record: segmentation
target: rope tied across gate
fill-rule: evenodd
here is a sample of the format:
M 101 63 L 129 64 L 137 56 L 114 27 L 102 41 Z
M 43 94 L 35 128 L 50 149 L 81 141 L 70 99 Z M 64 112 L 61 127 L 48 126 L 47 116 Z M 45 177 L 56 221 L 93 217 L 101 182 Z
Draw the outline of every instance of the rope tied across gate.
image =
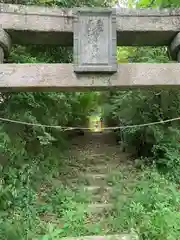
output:
M 93 128 L 89 127 L 69 127 L 54 125 L 48 125 L 32 123 L 22 121 L 14 120 L 6 118 L 4 118 L 0 117 L 0 121 L 1 121 L 18 124 L 25 125 L 40 127 L 50 128 L 54 128 L 58 129 L 62 131 L 69 131 L 78 129 L 83 130 L 90 130 Z M 138 124 L 130 125 L 119 126 L 113 127 L 103 127 L 103 130 L 110 130 L 123 129 L 132 128 L 143 127 L 155 125 L 162 124 L 166 123 L 180 120 L 180 117 L 177 117 L 175 118 L 164 120 L 154 122 Z

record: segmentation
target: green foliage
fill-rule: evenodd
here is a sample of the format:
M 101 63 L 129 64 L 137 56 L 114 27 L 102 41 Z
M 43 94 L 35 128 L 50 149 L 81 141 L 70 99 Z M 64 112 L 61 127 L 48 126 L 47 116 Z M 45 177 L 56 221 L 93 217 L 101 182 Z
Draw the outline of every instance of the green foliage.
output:
M 136 2 L 138 3 L 137 4 L 136 6 L 141 8 L 142 7 L 148 8 L 147 7 L 155 8 L 159 7 L 160 8 L 164 8 L 175 7 L 179 6 L 179 1 L 177 0 L 150 0 L 152 1 L 148 0 L 140 0 Z
M 86 209 L 86 203 L 77 206 L 74 202 L 86 202 L 84 193 L 75 194 L 71 191 L 64 188 L 59 184 L 58 188 L 54 187 L 51 180 L 60 176 L 60 172 L 65 166 L 65 160 L 61 153 L 67 145 L 66 133 L 59 129 L 31 126 L 2 122 L 0 129 L 0 163 L 1 167 L 0 178 L 0 239 L 5 240 L 54 240 L 72 233 L 76 235 L 101 233 L 99 223 L 91 226 L 85 223 Z M 137 184 L 130 199 L 123 202 L 116 193 L 116 206 L 113 217 L 109 216 L 109 222 L 105 225 L 111 225 L 113 231 L 123 231 L 133 228 L 138 231 L 142 239 L 175 240 L 180 236 L 179 224 L 179 215 L 177 209 L 180 201 L 179 192 L 175 190 L 175 185 L 167 181 L 157 173 L 145 172 L 143 178 Z M 65 126 L 81 126 L 86 123 L 87 117 L 99 104 L 101 98 L 97 92 L 76 93 L 72 92 L 63 92 L 10 93 L 1 93 L 0 115 L 3 117 L 38 124 Z M 122 124 L 131 125 L 159 121 L 180 116 L 180 95 L 178 90 L 164 90 L 160 89 L 148 91 L 139 90 L 115 92 L 110 92 L 105 96 L 108 100 L 105 110 L 105 114 L 115 125 Z M 172 180 L 179 179 L 180 166 L 179 147 L 180 134 L 179 129 L 179 121 L 171 123 L 144 127 L 131 128 L 118 132 L 122 141 L 137 153 L 141 168 L 144 163 L 157 166 L 160 171 L 168 175 Z M 8 62 L 21 63 L 54 63 L 61 62 L 68 63 L 72 62 L 72 48 L 36 46 L 13 46 Z M 118 49 L 118 62 L 169 62 L 166 48 L 136 48 L 124 47 Z M 27 1 L 17 0 L 10 3 L 31 4 L 64 7 L 87 6 L 106 6 L 112 3 L 101 0 L 93 0 L 89 1 L 81 0 L 31 0 Z M 129 6 L 135 5 L 139 7 L 175 7 L 179 5 L 179 0 L 156 0 L 152 1 L 146 0 L 129 1 Z M 45 205 L 38 201 L 37 192 L 45 201 Z M 57 227 L 57 222 L 53 223 L 55 217 L 59 225 L 62 219 L 63 224 Z M 39 187 L 45 182 L 44 190 Z M 48 222 L 43 218 L 48 216 Z M 147 183 L 143 184 L 145 179 Z M 115 186 L 120 189 L 120 186 Z
M 110 110 L 109 114 L 113 120 L 117 125 L 136 125 L 146 123 L 156 122 L 168 119 L 175 118 L 180 116 L 180 107 L 179 102 L 180 98 L 179 91 L 175 90 L 142 90 L 135 90 L 112 92 L 110 98 L 108 98 L 110 106 Z M 178 128 L 179 126 L 179 121 L 161 124 L 139 127 L 127 128 L 123 130 L 117 131 L 118 137 L 120 141 L 129 146 L 130 151 L 134 151 L 137 156 L 149 157 L 148 163 L 155 163 L 160 170 L 169 171 L 170 175 L 178 178 L 180 169 L 179 166 L 180 161 L 179 156 L 179 139 L 180 137 Z M 160 48 L 153 49 L 151 48 L 139 48 L 130 55 L 132 62 L 168 62 L 166 51 L 166 49 Z
M 67 126 L 76 126 L 85 124 L 88 116 L 92 109 L 97 108 L 97 101 L 99 97 L 98 93 L 94 92 L 87 92 L 83 93 L 73 92 L 43 92 L 29 93 L 23 92 L 25 93 L 5 93 L 1 94 L 3 101 L 0 107 L 1 117 L 3 117 L 35 124 L 53 125 L 66 127 Z M 31 155 L 43 154 L 44 148 L 45 147 L 49 149 L 54 142 L 58 142 L 58 147 L 62 150 L 65 146 L 65 134 L 58 128 L 46 128 L 42 126 L 38 127 L 34 126 L 29 126 L 6 123 L 2 123 L 0 131 L 0 135 L 2 136 L 0 146 L 0 152 L 8 158 L 15 159 L 27 158 Z M 28 46 L 29 47 L 14 46 L 8 61 L 18 63 L 54 63 L 61 62 L 68 63 L 72 61 L 72 48 L 68 49 L 60 47 Z
M 135 125 L 154 122 L 179 117 L 180 115 L 180 96 L 178 90 L 174 89 L 162 90 L 164 89 L 145 90 L 137 89 L 139 90 L 119 91 L 112 91 L 107 94 L 106 112 L 106 116 L 110 125 Z M 180 166 L 179 151 L 179 141 L 180 137 L 179 132 L 179 121 L 175 122 L 141 127 L 127 128 L 123 130 L 116 131 L 117 139 L 120 143 L 126 147 L 127 151 L 134 152 L 137 157 L 143 161 L 143 156 L 145 162 L 149 164 L 155 164 L 158 168 L 160 170 L 167 174 L 174 179 L 179 179 Z M 168 57 L 167 48 L 163 47 L 122 47 L 118 49 L 118 62 L 137 62 L 160 63 L 165 63 L 170 62 Z M 129 4 L 138 7 L 157 7 L 161 8 L 168 7 L 175 7 L 179 6 L 179 1 L 163 1 L 158 1 L 141 0 L 137 1 L 130 1 Z
M 40 126 L 34 126 L 5 122 L 1 122 L 0 133 L 0 155 L 1 177 L 2 181 L 0 185 L 0 238 L 3 240 L 16 240 L 32 239 L 36 236 L 41 236 L 48 232 L 40 220 L 39 212 L 43 208 L 36 206 L 36 190 L 41 181 L 46 181 L 47 177 L 51 178 L 58 175 L 64 165 L 64 160 L 61 156 L 63 151 L 68 147 L 67 136 L 68 132 L 64 132 L 59 128 L 52 128 Z M 1 93 L 0 113 L 1 117 L 17 120 L 39 125 L 72 126 L 82 126 L 86 124 L 87 118 L 90 112 L 98 107 L 99 94 L 95 92 L 32 92 L 9 92 L 7 93 Z M 72 48 L 41 46 L 25 46 L 14 45 L 7 62 L 12 63 L 72 63 Z M 25 1 L 22 0 L 12 1 L 5 0 L 4 3 L 31 4 L 64 7 L 71 7 L 89 5 L 87 6 L 103 5 L 105 1 L 97 0 L 92 0 L 88 2 L 76 0 L 72 1 L 56 1 L 52 0 L 48 1 L 35 0 Z M 57 211 L 60 215 L 60 204 L 54 201 L 47 206 L 48 210 L 52 204 L 59 207 L 50 210 Z M 61 193 L 64 191 L 60 189 L 56 201 L 61 201 Z M 48 237 L 44 236 L 44 239 L 52 239 L 51 233 Z M 50 225 L 49 232 L 53 231 Z
M 119 195 L 116 190 L 115 203 L 115 211 L 113 211 L 112 222 L 112 227 L 117 230 L 128 229 L 126 230 L 130 231 L 130 229 L 135 229 L 141 239 L 166 240 L 176 240 L 180 235 L 180 217 L 179 212 L 180 194 L 175 185 L 167 180 L 163 177 L 158 174 L 155 170 L 150 169 L 143 172 L 136 181 L 133 187 L 129 188 L 128 183 L 126 187 L 129 191 L 128 197 L 123 200 L 121 194 L 122 190 L 117 189 L 123 189 L 117 181 L 114 187 L 119 191 Z
M 54 154 L 54 158 L 46 158 L 45 161 L 33 161 L 16 168 L 11 164 L 2 170 L 0 189 L 0 236 L 2 240 L 57 240 L 62 237 L 71 236 L 79 236 L 97 234 L 128 232 L 132 231 L 137 232 L 141 239 L 166 240 L 174 240 L 178 239 L 180 232 L 180 217 L 179 213 L 180 193 L 176 184 L 169 181 L 155 170 L 151 168 L 146 170 L 134 172 L 132 168 L 128 169 L 114 170 L 109 177 L 108 183 L 111 183 L 114 208 L 111 212 L 107 213 L 105 217 L 99 216 L 99 219 L 89 220 L 87 213 L 87 205 L 90 198 L 86 191 L 79 186 L 75 189 L 71 189 L 63 186 L 60 180 L 60 176 L 66 169 L 61 167 L 62 161 L 75 161 L 75 159 L 59 157 L 59 161 L 54 161 L 58 158 Z

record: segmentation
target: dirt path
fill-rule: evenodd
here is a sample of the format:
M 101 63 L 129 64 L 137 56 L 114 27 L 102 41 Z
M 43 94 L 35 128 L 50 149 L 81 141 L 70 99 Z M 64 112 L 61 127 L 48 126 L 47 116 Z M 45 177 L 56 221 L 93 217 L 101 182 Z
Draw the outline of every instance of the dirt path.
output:
M 74 189 L 84 191 L 85 201 L 87 205 L 87 212 L 85 222 L 90 225 L 98 223 L 102 231 L 103 229 L 104 236 L 81 237 L 76 239 L 89 239 L 93 240 L 100 239 L 111 239 L 128 240 L 137 239 L 134 234 L 126 233 L 116 233 L 112 232 L 107 220 L 112 214 L 116 197 L 115 195 L 120 194 L 122 198 L 126 196 L 129 189 L 126 189 L 127 181 L 129 182 L 128 176 L 131 175 L 132 181 L 133 183 L 133 174 L 135 177 L 135 173 L 128 159 L 128 155 L 120 152 L 120 147 L 115 145 L 115 141 L 112 134 L 107 132 L 108 133 L 98 133 L 94 134 L 90 133 L 80 137 L 74 141 L 73 147 L 71 151 L 72 156 L 77 160 L 67 169 L 71 176 L 65 179 L 65 184 L 72 187 Z M 120 191 L 114 190 L 115 184 L 121 182 L 121 187 Z M 63 238 L 67 240 L 72 238 Z
M 116 239 L 123 240 L 129 240 L 138 239 L 137 234 L 140 239 L 169 239 L 174 233 L 174 229 L 176 229 L 175 236 L 179 237 L 179 230 L 178 226 L 179 216 L 176 211 L 179 209 L 179 191 L 176 191 L 176 185 L 170 182 L 154 168 L 143 166 L 138 170 L 127 154 L 121 152 L 121 148 L 115 144 L 112 135 L 109 133 L 101 134 L 89 134 L 85 136 L 81 136 L 74 140 L 72 147 L 67 151 L 67 155 L 63 152 L 53 163 L 54 158 L 50 159 L 50 164 L 47 165 L 42 184 L 44 188 L 37 191 L 38 195 L 36 206 L 38 212 L 37 216 L 40 220 L 40 226 L 42 230 L 47 235 L 46 239 L 79 240 L 112 240 Z M 172 223 L 171 219 L 178 219 Z M 57 234 L 55 238 L 53 234 Z

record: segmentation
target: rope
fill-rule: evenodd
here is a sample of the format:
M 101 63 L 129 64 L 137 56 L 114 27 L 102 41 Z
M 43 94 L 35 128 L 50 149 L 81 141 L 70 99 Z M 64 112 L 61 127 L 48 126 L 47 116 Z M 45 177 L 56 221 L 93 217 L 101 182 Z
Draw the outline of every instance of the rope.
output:
M 12 120 L 13 119 L 1 118 L 0 116 L 0 120 L 6 122 L 19 124 L 24 125 L 34 126 L 41 127 L 50 128 L 54 128 L 59 129 L 63 131 L 76 130 L 91 130 L 91 128 L 83 127 L 65 127 L 54 125 L 46 125 L 42 124 L 30 123 L 22 121 Z M 180 117 L 176 117 L 178 118 L 167 119 L 169 120 L 163 120 L 155 122 L 146 123 L 142 124 L 128 125 L 124 126 L 108 127 L 104 127 L 103 130 L 109 130 L 124 129 L 131 128 L 142 127 L 156 125 L 171 122 L 175 121 L 180 120 Z

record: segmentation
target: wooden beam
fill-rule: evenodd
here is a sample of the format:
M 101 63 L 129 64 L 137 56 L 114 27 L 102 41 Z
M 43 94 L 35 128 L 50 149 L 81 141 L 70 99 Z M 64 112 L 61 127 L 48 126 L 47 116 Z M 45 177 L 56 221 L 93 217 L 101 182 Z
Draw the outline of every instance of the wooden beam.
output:
M 162 64 L 151 64 L 134 63 L 130 64 L 118 64 L 118 72 L 114 74 L 75 74 L 73 71 L 73 65 L 69 64 L 0 64 L 0 91 L 64 91 L 71 90 L 75 91 L 94 90 L 109 90 L 110 87 L 122 89 L 156 87 L 180 87 L 180 66 L 178 63 Z
M 0 4 L 0 19 L 1 27 L 6 30 L 12 36 L 13 43 L 22 44 L 52 44 L 66 46 L 73 46 L 73 15 L 71 9 L 50 8 L 44 7 L 5 4 Z M 149 45 L 154 46 L 169 45 L 175 35 L 179 32 L 180 20 L 180 9 L 164 9 L 160 10 L 148 9 L 119 9 L 116 11 L 117 17 L 117 44 L 120 46 L 133 46 L 140 45 L 138 46 Z

